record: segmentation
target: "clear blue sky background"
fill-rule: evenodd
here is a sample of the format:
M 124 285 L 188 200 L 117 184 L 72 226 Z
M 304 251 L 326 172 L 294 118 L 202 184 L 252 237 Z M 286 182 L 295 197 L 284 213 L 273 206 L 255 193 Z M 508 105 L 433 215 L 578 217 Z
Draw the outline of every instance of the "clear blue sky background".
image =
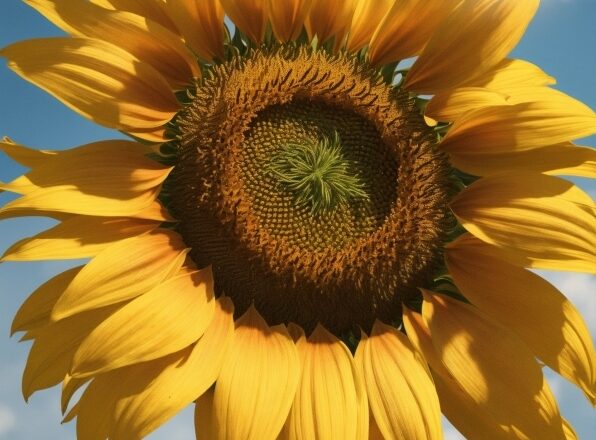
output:
M 74 439 L 74 423 L 60 426 L 59 392 L 57 388 L 35 394 L 27 405 L 23 402 L 20 391 L 20 376 L 25 363 L 28 350 L 28 343 L 17 344 L 17 338 L 8 339 L 12 316 L 26 296 L 45 280 L 71 266 L 74 262 L 13 263 L 0 264 L 0 439 L 23 440 Z M 594 48 L 596 41 L 596 0 L 542 0 L 542 5 L 534 21 L 513 56 L 530 60 L 558 79 L 557 88 L 579 98 L 592 107 L 596 108 L 596 58 Z M 56 100 L 18 77 L 6 68 L 4 62 L 0 60 L 0 135 L 8 135 L 18 142 L 37 148 L 62 149 L 97 140 L 122 136 L 115 132 L 101 128 L 70 111 Z M 3 0 L 0 18 L 0 48 L 21 39 L 58 35 L 59 31 L 18 0 Z M 557 396 L 564 416 L 575 426 L 581 439 L 595 439 L 596 423 L 594 411 L 578 391 L 559 378 L 549 373 L 552 388 Z M 543 272 L 545 276 L 571 298 L 587 319 L 592 335 L 596 335 L 596 280 L 591 276 Z M 0 221 L 0 254 L 15 241 L 51 225 L 50 220 L 32 219 Z M 171 422 L 151 436 L 152 440 L 181 440 L 193 438 L 192 413 L 188 409 Z M 0 154 L 0 180 L 7 181 L 25 171 Z M 596 184 L 584 180 L 575 180 L 594 197 L 596 193 Z M 448 426 L 445 433 L 448 440 L 461 438 Z M 9 194 L 0 194 L 0 205 L 11 199 Z M 582 143 L 596 147 L 596 141 L 593 136 Z

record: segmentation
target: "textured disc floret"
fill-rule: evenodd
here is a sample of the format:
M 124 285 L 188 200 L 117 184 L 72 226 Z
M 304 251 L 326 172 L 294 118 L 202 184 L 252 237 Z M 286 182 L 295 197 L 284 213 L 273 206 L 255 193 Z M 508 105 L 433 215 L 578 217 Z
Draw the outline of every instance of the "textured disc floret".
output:
M 401 303 L 418 294 L 415 287 L 429 283 L 447 230 L 448 170 L 445 158 L 435 150 L 435 134 L 425 126 L 413 101 L 406 93 L 386 82 L 380 72 L 346 54 L 333 55 L 312 48 L 284 49 L 257 50 L 212 68 L 208 77 L 197 87 L 193 101 L 178 118 L 182 133 L 175 176 L 174 205 L 185 240 L 192 246 L 191 254 L 199 265 L 213 265 L 217 291 L 232 297 L 240 313 L 254 303 L 270 323 L 295 322 L 308 329 L 318 322 L 339 333 L 370 327 L 376 317 L 390 321 L 400 313 Z

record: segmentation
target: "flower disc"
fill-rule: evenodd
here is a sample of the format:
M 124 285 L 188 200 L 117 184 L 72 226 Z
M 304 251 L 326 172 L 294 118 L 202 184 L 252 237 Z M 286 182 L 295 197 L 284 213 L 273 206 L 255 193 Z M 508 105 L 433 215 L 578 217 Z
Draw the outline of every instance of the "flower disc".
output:
M 212 263 L 218 291 L 232 297 L 240 314 L 254 303 L 270 323 L 295 322 L 308 329 L 319 322 L 339 333 L 371 326 L 375 318 L 389 320 L 400 313 L 401 302 L 413 295 L 417 286 L 428 284 L 447 230 L 448 168 L 444 156 L 435 151 L 435 135 L 422 121 L 419 111 L 405 93 L 395 91 L 376 70 L 348 55 L 329 56 L 322 50 L 256 51 L 242 60 L 236 59 L 213 69 L 211 77 L 198 87 L 194 101 L 181 117 L 182 141 L 172 192 L 182 234 L 192 247 L 191 256 L 201 267 Z M 326 194 L 317 195 L 308 182 L 318 182 Z

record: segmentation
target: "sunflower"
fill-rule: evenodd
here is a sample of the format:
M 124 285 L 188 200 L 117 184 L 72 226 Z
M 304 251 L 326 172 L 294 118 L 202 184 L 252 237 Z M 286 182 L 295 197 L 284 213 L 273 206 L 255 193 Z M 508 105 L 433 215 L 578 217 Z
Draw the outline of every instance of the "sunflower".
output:
M 61 273 L 35 290 L 16 314 L 12 329 L 33 342 L 23 377 L 24 395 L 62 383 L 64 421 L 76 419 L 78 439 L 141 439 L 193 402 L 197 439 L 440 439 L 442 413 L 469 439 L 574 439 L 573 429 L 562 417 L 541 369 L 544 364 L 579 387 L 593 405 L 596 401 L 596 362 L 591 338 L 581 315 L 559 291 L 529 269 L 596 272 L 596 216 L 592 198 L 556 174 L 595 177 L 595 151 L 571 142 L 596 132 L 596 114 L 584 104 L 552 88 L 555 79 L 527 61 L 507 58 L 535 13 L 539 0 L 267 0 L 24 0 L 69 35 L 18 42 L 0 51 L 12 70 L 87 118 L 128 135 L 130 140 L 105 140 L 62 151 L 32 150 L 5 137 L 0 150 L 31 170 L 0 188 L 21 195 L 0 208 L 0 218 L 43 216 L 57 220 L 56 226 L 10 246 L 1 261 L 89 259 L 87 263 Z M 69 402 L 78 389 L 84 390 L 75 404 Z

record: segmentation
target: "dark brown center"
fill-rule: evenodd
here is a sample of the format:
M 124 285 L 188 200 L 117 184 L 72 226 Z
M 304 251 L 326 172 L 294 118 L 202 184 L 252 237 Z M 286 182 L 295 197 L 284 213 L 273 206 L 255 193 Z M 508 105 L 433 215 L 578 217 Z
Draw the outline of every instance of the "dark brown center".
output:
M 253 302 L 270 324 L 294 322 L 308 330 L 320 322 L 338 335 L 369 328 L 376 317 L 388 323 L 399 319 L 402 302 L 417 294 L 417 287 L 427 286 L 439 260 L 449 217 L 447 208 L 449 167 L 445 158 L 435 150 L 435 134 L 426 127 L 408 94 L 386 83 L 378 72 L 346 55 L 330 56 L 321 51 L 285 49 L 269 52 L 254 51 L 249 55 L 217 66 L 197 89 L 195 98 L 178 119 L 182 132 L 178 162 L 173 178 L 173 209 L 180 221 L 179 228 L 191 250 L 191 257 L 200 266 L 213 265 L 217 293 L 231 296 L 240 314 Z

